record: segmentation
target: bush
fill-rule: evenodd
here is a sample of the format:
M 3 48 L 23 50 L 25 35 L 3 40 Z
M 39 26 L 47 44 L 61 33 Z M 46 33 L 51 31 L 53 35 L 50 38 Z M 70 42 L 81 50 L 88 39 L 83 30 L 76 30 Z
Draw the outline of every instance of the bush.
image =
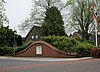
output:
M 91 53 L 92 51 L 92 57 L 99 58 L 100 58 L 100 49 L 99 48 L 96 48 L 92 49 Z
M 91 51 L 93 48 L 97 48 L 93 45 L 88 43 L 80 43 L 77 45 L 76 46 L 75 50 L 77 54 L 76 56 L 79 57 L 84 57 L 91 56 Z
M 75 50 L 73 50 L 75 45 L 76 45 L 76 41 L 75 40 L 68 37 L 62 36 L 53 36 L 55 35 L 51 36 L 45 37 L 46 36 L 42 37 L 42 40 L 47 42 L 56 47 L 60 50 L 62 50 L 66 52 L 71 52 Z
M 5 55 L 9 55 L 13 54 L 13 49 L 15 48 L 5 46 L 4 47 L 0 47 L 0 56 Z
M 13 48 L 15 47 L 11 47 L 3 46 L 5 47 L 0 47 L 0 56 L 5 55 L 13 55 L 13 54 L 18 52 L 28 47 L 32 42 L 33 41 L 28 41 L 30 42 L 25 43 L 21 46 L 17 47 Z
M 78 55 L 75 56 L 80 57 L 87 56 L 91 56 L 91 50 L 92 48 L 96 48 L 94 44 L 94 42 L 87 40 L 86 40 L 79 38 L 74 38 L 62 36 L 45 36 L 41 38 L 43 39 L 42 40 L 47 42 L 51 44 L 60 50 L 67 52 L 74 52 Z
M 89 43 L 93 45 L 95 45 L 95 42 L 91 40 L 87 40 L 80 38 L 76 38 L 74 39 L 81 43 L 86 42 L 84 43 Z
M 31 41 L 29 41 L 26 43 L 25 43 L 21 46 L 16 47 L 15 52 L 16 53 L 21 51 L 26 48 L 31 44 L 32 44 L 33 41 L 29 40 Z

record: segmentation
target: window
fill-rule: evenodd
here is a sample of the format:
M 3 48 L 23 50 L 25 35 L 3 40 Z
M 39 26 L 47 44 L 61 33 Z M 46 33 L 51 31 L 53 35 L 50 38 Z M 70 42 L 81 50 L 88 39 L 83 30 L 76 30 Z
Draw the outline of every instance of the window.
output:
M 32 37 L 33 41 L 35 39 L 38 39 L 38 35 L 37 34 L 33 34 Z
M 36 35 L 36 39 L 38 39 L 38 35 Z
M 36 54 L 42 54 L 42 46 L 36 46 Z
M 34 39 L 34 35 L 33 34 L 32 39 Z

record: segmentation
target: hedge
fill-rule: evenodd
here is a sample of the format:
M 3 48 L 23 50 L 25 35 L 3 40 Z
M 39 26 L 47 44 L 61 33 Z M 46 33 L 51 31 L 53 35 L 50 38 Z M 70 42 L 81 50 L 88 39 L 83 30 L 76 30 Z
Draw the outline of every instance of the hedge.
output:
M 13 55 L 15 53 L 19 52 L 29 46 L 32 42 L 33 41 L 28 41 L 30 42 L 25 43 L 21 46 L 15 47 L 11 47 L 3 46 L 5 47 L 0 47 L 0 56 L 5 55 Z
M 77 56 L 78 57 L 82 57 L 91 56 L 91 51 L 93 48 L 97 48 L 95 46 L 89 43 L 79 43 L 78 46 L 77 44 L 75 49 L 77 53 L 76 57 Z
M 75 40 L 68 37 L 62 36 L 51 36 L 45 37 L 46 36 L 42 37 L 42 40 L 47 42 L 58 48 L 60 50 L 66 51 L 69 52 L 75 51 L 73 49 L 73 46 L 77 45 L 76 44 Z
M 93 42 L 85 40 L 78 38 L 74 38 L 62 36 L 45 36 L 40 39 L 44 41 L 45 41 L 51 44 L 60 50 L 63 51 L 70 53 L 71 52 L 75 52 L 76 53 L 76 57 L 91 56 L 91 50 L 95 48 L 96 48 Z M 19 52 L 24 49 L 32 43 L 32 41 L 28 41 L 30 42 L 25 43 L 21 46 L 15 48 L 11 47 L 5 47 L 7 46 L 3 47 L 0 47 L 0 55 L 13 54 L 15 50 L 15 53 Z
M 8 54 L 6 55 L 12 55 L 13 53 L 13 49 L 15 48 L 11 47 L 3 46 L 5 47 L 0 47 L 0 56 Z
M 21 51 L 26 48 L 31 44 L 32 44 L 33 41 L 31 40 L 25 43 L 21 46 L 16 47 L 15 52 L 16 53 Z
M 77 54 L 76 57 L 91 56 L 91 50 L 92 48 L 96 48 L 94 44 L 96 43 L 93 42 L 88 40 L 84 40 L 80 38 L 74 38 L 62 36 L 56 36 L 52 35 L 54 36 L 45 36 L 40 39 L 44 41 L 45 41 L 51 44 L 60 50 L 67 52 L 75 52 Z

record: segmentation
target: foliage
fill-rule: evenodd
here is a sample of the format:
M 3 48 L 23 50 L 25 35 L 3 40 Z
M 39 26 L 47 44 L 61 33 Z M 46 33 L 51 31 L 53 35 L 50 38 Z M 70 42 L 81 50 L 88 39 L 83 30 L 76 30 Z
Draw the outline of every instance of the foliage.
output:
M 74 38 L 78 41 L 80 42 L 78 43 L 85 43 L 83 42 L 88 43 L 89 43 L 93 45 L 95 45 L 95 42 L 91 40 L 89 40 L 78 38 Z
M 93 48 L 97 48 L 95 46 L 91 44 L 86 42 L 87 43 L 83 42 L 85 43 L 79 43 L 76 47 L 76 49 L 75 49 L 77 53 L 77 57 L 78 57 L 91 56 L 91 51 Z
M 65 51 L 69 51 L 67 52 L 73 51 L 74 44 L 76 44 L 74 41 L 74 39 L 71 40 L 71 38 L 63 36 L 53 36 L 55 35 L 51 36 L 45 37 L 46 36 L 42 37 L 42 40 L 47 42 L 58 48 L 60 50 Z
M 13 49 L 15 48 L 11 47 L 3 46 L 5 47 L 0 47 L 0 56 L 5 55 L 12 55 L 13 53 Z
M 3 27 L 1 28 L 0 29 L 0 47 L 6 46 L 11 47 L 13 47 L 14 43 L 14 37 L 15 35 L 15 40 L 18 46 L 22 45 L 22 39 L 20 35 L 15 34 L 14 30 L 13 32 L 11 28 L 10 30 L 9 27 Z
M 33 41 L 29 40 L 31 41 L 29 41 L 25 43 L 21 46 L 16 47 L 15 52 L 16 53 L 21 51 L 26 48 L 31 44 L 32 44 Z
M 16 35 L 16 39 L 15 39 L 17 43 L 17 46 L 21 46 L 22 44 L 22 37 L 20 35 Z
M 32 9 L 30 16 L 25 19 L 19 26 L 19 29 L 22 31 L 30 30 L 34 25 L 38 25 L 41 26 L 43 22 L 45 17 L 45 13 L 49 7 L 50 9 L 51 6 L 55 6 L 59 8 L 60 11 L 64 6 L 64 4 L 60 1 L 62 0 L 32 0 L 32 5 L 33 3 L 32 7 L 31 11 Z
M 96 48 L 95 45 L 94 45 L 90 43 L 89 44 L 90 40 L 89 42 L 85 40 L 81 39 L 72 38 L 70 37 L 60 36 L 56 36 L 52 35 L 54 36 L 46 36 L 42 37 L 42 40 L 47 42 L 51 44 L 60 50 L 67 52 L 75 52 L 77 57 L 90 56 L 91 54 L 91 50 L 92 48 Z
M 93 14 L 94 10 L 93 11 L 94 7 L 93 9 L 93 2 L 94 4 L 93 0 L 68 0 L 66 5 L 67 5 L 69 9 L 70 15 L 71 16 L 69 20 L 70 20 L 69 23 L 70 26 L 71 24 L 73 29 L 73 27 L 78 31 L 80 31 L 80 33 L 83 39 L 89 39 L 90 35 L 89 33 L 93 32 L 93 30 L 92 30 L 94 25 L 93 22 L 94 22 L 93 18 Z M 97 6 L 98 14 L 100 9 L 100 7 L 99 9 L 100 5 L 99 3 Z M 100 0 L 96 0 L 98 4 L 99 2 L 100 4 Z
M 13 33 L 11 29 L 8 29 L 8 27 L 3 27 L 5 28 L 1 28 L 0 31 L 0 46 L 5 46 L 5 45 L 9 46 L 13 46 L 13 39 L 14 31 Z
M 42 36 L 55 35 L 62 36 L 60 35 L 65 35 L 64 26 L 63 27 L 64 23 L 62 17 L 60 13 L 60 12 L 57 7 L 52 7 L 48 9 L 47 8 L 46 14 L 45 12 L 46 16 L 43 23 L 41 27 L 41 34 Z
M 98 48 L 94 49 L 96 48 L 92 49 L 92 57 L 99 58 L 100 58 L 100 48 Z
M 13 54 L 18 52 L 21 51 L 29 46 L 32 42 L 33 41 L 28 41 L 30 42 L 25 43 L 21 46 L 15 47 L 11 47 L 3 46 L 5 47 L 0 47 L 0 56 L 5 55 L 13 55 Z

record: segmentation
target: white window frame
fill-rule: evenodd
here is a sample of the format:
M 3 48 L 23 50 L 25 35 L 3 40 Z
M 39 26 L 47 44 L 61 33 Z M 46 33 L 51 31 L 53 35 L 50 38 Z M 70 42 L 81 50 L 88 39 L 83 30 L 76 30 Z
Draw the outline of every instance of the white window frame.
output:
M 33 34 L 32 37 L 33 40 L 35 38 Z
M 38 39 L 38 35 L 36 35 L 36 39 Z

